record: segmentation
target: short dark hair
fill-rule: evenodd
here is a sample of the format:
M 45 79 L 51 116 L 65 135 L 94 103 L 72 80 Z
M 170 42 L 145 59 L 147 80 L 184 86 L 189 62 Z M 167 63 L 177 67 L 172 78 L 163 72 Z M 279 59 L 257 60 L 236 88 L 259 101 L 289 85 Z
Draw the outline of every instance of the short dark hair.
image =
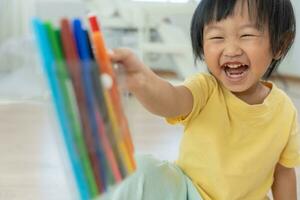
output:
M 276 69 L 291 47 L 294 41 L 296 32 L 296 21 L 292 5 L 290 0 L 215 0 L 201 0 L 194 13 L 191 24 L 191 38 L 193 51 L 195 58 L 195 63 L 197 59 L 203 60 L 204 56 L 203 43 L 203 34 L 204 26 L 214 21 L 220 21 L 227 18 L 228 16 L 233 15 L 234 9 L 237 2 L 242 1 L 241 3 L 247 3 L 248 7 L 249 15 L 251 19 L 255 18 L 257 27 L 262 28 L 266 23 L 269 30 L 271 47 L 273 55 L 281 54 L 281 56 L 278 60 L 273 59 L 267 71 L 264 75 L 265 79 L 269 78 Z

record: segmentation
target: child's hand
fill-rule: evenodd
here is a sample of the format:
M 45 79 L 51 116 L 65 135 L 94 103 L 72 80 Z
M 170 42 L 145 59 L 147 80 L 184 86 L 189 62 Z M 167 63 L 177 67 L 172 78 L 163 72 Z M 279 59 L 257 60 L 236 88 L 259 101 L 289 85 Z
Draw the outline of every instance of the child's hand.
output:
M 124 83 L 120 83 L 125 85 L 129 91 L 133 92 L 138 88 L 142 88 L 146 82 L 147 74 L 150 70 L 144 65 L 130 49 L 124 48 L 118 48 L 108 52 L 109 55 L 112 62 L 115 63 L 119 64 L 118 69 L 120 72 L 118 75 L 122 77 L 124 79 Z
M 165 80 L 159 77 L 137 58 L 131 50 L 122 48 L 123 49 L 116 49 L 109 53 L 112 62 L 120 64 L 117 70 L 124 73 L 119 73 L 119 77 L 122 76 L 123 74 L 123 81 L 121 77 L 119 84 L 126 87 L 131 92 L 135 95 L 135 96 L 142 104 L 147 109 L 151 112 L 157 115 L 165 117 L 185 116 L 191 112 L 193 104 L 193 98 L 191 93 L 186 87 L 182 86 L 174 86 Z

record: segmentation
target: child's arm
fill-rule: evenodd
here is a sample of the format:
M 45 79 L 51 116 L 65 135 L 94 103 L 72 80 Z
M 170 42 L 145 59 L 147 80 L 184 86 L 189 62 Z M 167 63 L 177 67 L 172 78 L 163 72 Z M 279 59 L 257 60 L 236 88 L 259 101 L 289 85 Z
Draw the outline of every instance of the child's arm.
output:
M 173 86 L 168 82 L 162 79 L 154 73 L 143 63 L 128 49 L 121 48 L 119 49 L 115 49 L 110 55 L 112 61 L 123 65 L 121 69 L 125 71 L 125 79 L 127 87 L 149 111 L 155 114 L 165 117 L 169 117 L 184 116 L 190 113 L 192 109 L 193 103 L 193 98 L 191 93 L 186 87 L 182 86 Z
M 296 176 L 295 169 L 293 168 L 287 168 L 279 164 L 277 164 L 275 171 L 274 178 L 274 182 L 272 186 L 272 191 L 274 199 L 275 200 L 296 200 L 297 198 L 296 180 Z

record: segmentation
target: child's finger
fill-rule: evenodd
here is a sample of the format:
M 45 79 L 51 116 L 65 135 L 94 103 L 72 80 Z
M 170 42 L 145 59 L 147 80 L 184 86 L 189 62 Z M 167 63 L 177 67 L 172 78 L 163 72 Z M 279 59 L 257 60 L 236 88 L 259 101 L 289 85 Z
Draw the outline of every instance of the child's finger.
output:
M 110 50 L 109 49 L 108 54 L 110 57 L 112 62 L 123 62 L 129 57 L 131 53 L 130 50 L 129 50 L 125 48 L 116 48 L 118 49 Z
M 114 51 L 111 49 L 107 49 L 107 53 L 109 57 L 114 56 Z

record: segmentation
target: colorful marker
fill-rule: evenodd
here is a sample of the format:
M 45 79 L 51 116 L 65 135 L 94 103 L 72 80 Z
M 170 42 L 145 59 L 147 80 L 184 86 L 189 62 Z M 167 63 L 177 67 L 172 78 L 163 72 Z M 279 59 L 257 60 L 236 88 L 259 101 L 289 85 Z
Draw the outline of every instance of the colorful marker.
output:
M 77 188 L 78 188 L 79 195 L 82 200 L 90 200 L 90 195 L 87 182 L 85 178 L 83 170 L 75 147 L 73 141 L 72 136 L 71 129 L 69 125 L 65 108 L 61 92 L 59 88 L 59 84 L 55 74 L 55 70 L 54 68 L 55 62 L 54 58 L 53 53 L 50 46 L 47 34 L 41 21 L 37 19 L 33 19 L 33 25 L 37 42 L 39 46 L 40 53 L 43 60 L 44 71 L 45 71 L 49 86 L 52 93 L 53 100 L 56 112 L 60 122 L 60 126 L 62 130 L 63 137 L 66 147 L 67 152 L 69 156 L 72 170 L 73 170 Z
M 130 135 L 127 121 L 121 107 L 121 104 L 116 81 L 116 78 L 106 51 L 104 40 L 98 24 L 96 16 L 90 14 L 89 18 L 90 26 L 92 31 L 91 36 L 94 46 L 95 56 L 100 67 L 101 74 L 106 73 L 111 77 L 113 82 L 109 97 L 106 98 L 108 103 L 109 104 L 113 104 L 113 106 L 110 110 L 111 115 L 116 115 L 116 117 L 111 116 L 112 118 L 116 118 L 118 122 L 117 124 L 121 125 L 121 129 L 116 127 L 120 126 L 114 126 L 116 130 L 118 132 L 122 131 L 123 135 L 122 140 L 125 143 L 121 145 L 125 152 L 125 158 L 129 166 L 129 171 L 132 172 L 135 168 L 135 163 L 133 157 L 133 147 L 132 140 Z M 111 103 L 109 102 L 111 98 Z

